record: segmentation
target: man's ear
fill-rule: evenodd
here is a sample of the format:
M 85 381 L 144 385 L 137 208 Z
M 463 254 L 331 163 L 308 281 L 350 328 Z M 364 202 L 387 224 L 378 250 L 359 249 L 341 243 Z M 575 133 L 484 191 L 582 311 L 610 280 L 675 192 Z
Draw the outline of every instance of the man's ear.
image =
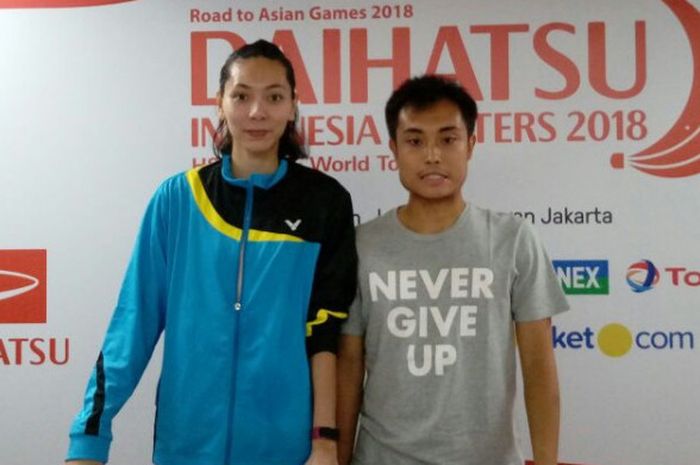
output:
M 397 156 L 397 149 L 396 142 L 392 137 L 389 142 L 389 147 L 395 159 Z
M 467 160 L 469 160 L 472 158 L 473 152 L 476 142 L 476 136 L 475 134 L 471 134 L 468 139 L 468 147 Z

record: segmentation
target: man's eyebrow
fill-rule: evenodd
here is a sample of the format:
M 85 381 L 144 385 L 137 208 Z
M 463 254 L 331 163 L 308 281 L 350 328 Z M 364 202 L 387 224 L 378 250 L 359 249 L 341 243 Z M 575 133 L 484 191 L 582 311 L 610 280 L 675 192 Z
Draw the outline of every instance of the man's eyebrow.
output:
M 420 134 L 425 133 L 422 129 L 414 127 L 409 127 L 402 130 L 401 133 Z M 447 132 L 456 131 L 460 129 L 459 127 L 454 125 L 450 125 L 450 126 L 441 127 L 438 131 L 439 133 L 443 133 Z

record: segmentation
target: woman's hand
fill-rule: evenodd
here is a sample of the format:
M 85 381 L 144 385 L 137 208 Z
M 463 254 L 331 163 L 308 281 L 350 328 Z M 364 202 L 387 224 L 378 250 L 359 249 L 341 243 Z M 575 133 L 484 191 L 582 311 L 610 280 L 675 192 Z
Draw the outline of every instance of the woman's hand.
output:
M 337 443 L 332 440 L 321 438 L 312 441 L 312 449 L 311 454 L 305 465 L 338 465 L 337 452 Z

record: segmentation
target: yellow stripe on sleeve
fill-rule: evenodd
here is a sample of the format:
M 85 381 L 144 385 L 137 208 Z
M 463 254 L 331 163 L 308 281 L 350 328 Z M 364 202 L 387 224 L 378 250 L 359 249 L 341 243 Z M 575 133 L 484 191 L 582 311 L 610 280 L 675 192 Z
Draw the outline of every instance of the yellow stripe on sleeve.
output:
M 285 234 L 251 229 L 249 231 L 248 240 L 254 242 L 280 242 L 284 241 L 289 242 L 304 242 L 304 240 L 296 236 Z
M 326 322 L 330 316 L 340 319 L 345 319 L 348 317 L 348 313 L 344 312 L 333 311 L 325 309 L 319 309 L 316 316 L 316 319 L 306 324 L 306 336 L 309 337 L 313 334 L 313 327 L 320 325 Z

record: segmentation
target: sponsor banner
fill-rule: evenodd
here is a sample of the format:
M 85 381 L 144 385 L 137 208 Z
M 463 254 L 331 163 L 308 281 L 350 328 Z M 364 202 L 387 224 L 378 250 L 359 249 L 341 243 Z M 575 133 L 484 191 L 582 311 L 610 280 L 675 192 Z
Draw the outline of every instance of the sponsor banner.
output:
M 576 463 L 578 464 L 571 463 L 567 463 L 559 462 L 558 465 L 594 465 L 592 464 L 588 464 Z M 535 462 L 531 460 L 526 460 L 524 464 L 525 465 L 535 465 Z
M 66 365 L 70 358 L 70 338 L 47 335 L 25 334 L 7 336 L 8 330 L 13 332 L 18 327 L 11 324 L 26 323 L 42 324 L 47 323 L 47 251 L 43 249 L 19 249 L 15 250 L 0 250 L 0 325 L 7 324 L 0 338 L 0 366 Z
M 661 84 L 664 66 L 649 59 L 654 39 L 651 14 L 613 25 L 602 17 L 582 24 L 566 21 L 516 21 L 503 23 L 473 19 L 456 24 L 452 18 L 443 18 L 424 2 L 396 4 L 308 5 L 270 7 L 263 4 L 236 5 L 218 9 L 205 5 L 189 8 L 191 67 L 191 92 L 190 145 L 193 150 L 192 165 L 197 166 L 212 160 L 209 148 L 218 123 L 211 112 L 202 113 L 200 108 L 215 105 L 217 88 L 215 81 L 221 56 L 260 36 L 255 26 L 266 27 L 265 37 L 278 44 L 290 58 L 296 69 L 299 101 L 302 108 L 299 128 L 312 155 L 310 165 L 328 173 L 387 173 L 397 169 L 388 150 L 380 107 L 373 106 L 385 99 L 391 88 L 410 76 L 422 73 L 438 73 L 456 78 L 469 89 L 482 108 L 475 132 L 480 145 L 525 145 L 531 153 L 543 153 L 534 147 L 557 143 L 644 147 L 628 155 L 618 151 L 599 162 L 618 171 L 629 167 L 653 176 L 671 178 L 692 176 L 700 172 L 700 89 L 696 84 L 671 129 L 658 140 L 652 140 L 648 110 L 633 104 Z M 655 7 L 672 15 L 690 47 L 690 57 L 693 63 L 693 82 L 698 80 L 700 13 L 685 1 L 666 0 Z M 601 209 L 579 210 L 562 207 L 536 215 L 546 224 L 612 223 L 612 213 Z M 572 53 L 571 48 L 562 47 L 562 36 L 578 43 L 586 53 Z M 540 70 L 540 74 L 515 75 L 515 66 Z M 490 47 L 491 60 L 484 60 L 474 44 Z M 581 105 L 581 97 L 585 94 L 601 106 Z M 614 61 L 609 60 L 623 49 L 630 60 Z M 628 76 L 624 86 L 610 76 Z M 616 32 L 626 38 L 611 42 L 609 38 Z M 527 53 L 513 54 L 514 47 L 527 48 Z
M 673 125 L 661 138 L 642 150 L 627 157 L 627 164 L 643 173 L 666 178 L 676 178 L 692 176 L 700 173 L 700 13 L 690 2 L 681 0 L 663 0 L 664 4 L 671 10 L 679 22 L 687 36 L 691 51 L 693 67 L 691 91 L 684 108 Z M 612 167 L 618 169 L 624 168 L 625 162 L 624 154 L 616 153 L 611 156 L 610 161 Z
M 632 291 L 636 293 L 643 293 L 653 289 L 662 283 L 669 286 L 675 287 L 696 288 L 700 287 L 700 271 L 690 269 L 685 266 L 665 266 L 662 268 L 657 267 L 651 260 L 644 259 L 630 265 L 627 270 L 626 277 L 626 281 Z
M 0 365 L 28 366 L 45 365 L 64 365 L 68 363 L 70 359 L 70 338 L 42 337 L 0 337 Z
M 678 329 L 664 330 L 647 328 L 634 331 L 624 324 L 618 323 L 609 323 L 597 329 L 593 329 L 589 326 L 579 330 L 563 329 L 557 325 L 553 325 L 552 330 L 553 343 L 555 350 L 564 350 L 599 351 L 606 356 L 616 358 L 627 355 L 631 350 L 676 352 L 681 351 L 693 351 L 695 347 L 695 333 L 688 329 Z
M 513 211 L 512 213 L 517 216 L 528 220 L 532 223 L 538 225 L 590 225 L 608 225 L 613 224 L 614 216 L 612 211 L 600 208 L 596 206 L 588 209 L 577 209 L 566 206 L 559 208 L 550 206 L 540 211 Z
M 579 295 L 604 295 L 609 294 L 609 273 L 607 260 L 554 260 L 553 264 L 556 274 L 562 285 L 563 290 L 566 294 Z
M 5 60 L 0 128 L 1 177 L 8 199 L 0 208 L 8 227 L 0 230 L 1 249 L 25 243 L 51 244 L 52 277 L 48 312 L 46 265 L 16 266 L 27 259 L 0 252 L 0 370 L 13 371 L 3 393 L 11 405 L 7 415 L 42 419 L 53 431 L 39 451 L 25 428 L 0 428 L 0 434 L 11 447 L 0 446 L 0 464 L 42 463 L 63 457 L 67 423 L 73 414 L 104 333 L 141 212 L 159 180 L 180 170 L 213 161 L 211 142 L 218 123 L 215 107 L 219 69 L 228 53 L 260 37 L 276 42 L 290 58 L 297 72 L 300 131 L 311 155 L 307 165 L 336 177 L 352 193 L 356 224 L 364 223 L 405 201 L 384 124 L 383 106 L 393 87 L 409 76 L 434 71 L 460 80 L 477 98 L 481 114 L 476 127 L 477 144 L 464 192 L 475 205 L 513 213 L 533 223 L 549 252 L 557 275 L 573 309 L 553 319 L 553 343 L 560 359 L 563 410 L 560 465 L 615 465 L 623 458 L 634 465 L 695 464 L 700 451 L 692 435 L 698 424 L 692 413 L 700 408 L 695 390 L 700 372 L 683 360 L 694 355 L 698 308 L 692 290 L 700 287 L 700 265 L 692 257 L 697 244 L 699 198 L 696 185 L 700 169 L 700 0 L 645 0 L 570 2 L 516 2 L 432 1 L 282 2 L 191 0 L 186 2 L 46 1 L 0 0 L 0 52 Z M 150 419 L 159 365 L 157 360 L 115 425 L 114 463 L 146 463 L 150 461 L 152 425 Z M 639 437 L 654 437 L 667 447 L 639 446 Z M 42 398 L 74 400 L 46 409 Z M 525 456 L 529 456 L 525 423 L 519 424 Z M 458 365 L 438 364 L 434 349 L 432 369 L 456 369 Z M 630 379 L 651 369 L 654 374 L 638 384 Z M 630 427 L 618 434 L 615 418 L 624 418 Z M 51 147 L 35 143 L 38 128 Z M 658 429 L 658 419 L 683 427 Z M 50 124 L 36 125 L 36 108 Z M 615 436 L 615 447 L 596 447 Z M 662 356 L 664 364 L 647 363 Z
M 18 9 L 23 8 L 68 8 L 77 7 L 98 6 L 132 2 L 137 0 L 0 0 L 0 8 L 14 8 Z
M 46 323 L 47 319 L 46 302 L 46 296 L 47 254 L 45 249 L 34 249 L 32 250 L 0 250 L 0 323 Z

